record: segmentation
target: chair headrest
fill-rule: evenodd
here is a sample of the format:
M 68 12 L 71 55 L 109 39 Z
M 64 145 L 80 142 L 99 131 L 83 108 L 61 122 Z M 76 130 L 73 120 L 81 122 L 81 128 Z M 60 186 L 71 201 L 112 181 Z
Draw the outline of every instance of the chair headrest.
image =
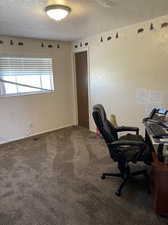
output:
M 93 111 L 98 111 L 100 116 L 101 116 L 102 121 L 104 121 L 108 118 L 106 118 L 106 113 L 104 108 L 103 105 L 99 104 L 95 104 L 97 105 L 93 106 Z

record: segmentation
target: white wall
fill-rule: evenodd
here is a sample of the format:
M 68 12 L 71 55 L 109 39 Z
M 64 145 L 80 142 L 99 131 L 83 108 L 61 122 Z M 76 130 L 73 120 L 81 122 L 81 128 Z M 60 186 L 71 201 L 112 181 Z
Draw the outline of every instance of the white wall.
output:
M 145 116 L 145 112 L 149 111 L 150 108 L 154 107 L 161 107 L 168 108 L 168 27 L 166 27 L 161 29 L 161 24 L 168 21 L 168 16 L 157 18 L 155 20 L 149 21 L 122 29 L 108 32 L 73 43 L 73 52 L 77 51 L 88 50 L 89 57 L 90 85 L 89 95 L 90 97 L 90 109 L 94 104 L 101 103 L 105 106 L 108 116 L 112 113 L 116 114 L 119 125 L 123 125 L 137 126 L 141 128 L 142 134 L 144 128 L 141 121 Z M 136 97 L 136 93 L 140 88 L 144 88 L 147 93 L 152 93 L 152 96 L 160 94 L 160 100 L 147 98 L 145 104 L 138 104 Z M 95 129 L 93 121 L 91 118 L 90 125 L 90 129 L 93 130 Z M 137 34 L 137 29 L 144 28 L 144 32 Z M 155 29 L 151 31 L 149 28 L 152 21 Z M 119 39 L 115 39 L 116 31 L 119 35 Z M 107 36 L 112 36 L 111 40 L 107 42 Z M 85 42 L 89 43 L 88 48 L 84 47 Z M 99 42 L 102 36 L 104 42 Z M 80 43 L 82 43 L 82 47 L 80 47 Z M 74 47 L 78 44 L 78 48 Z
M 55 93 L 41 94 L 30 95 L 26 96 L 8 97 L 0 97 L 0 143 L 6 142 L 28 136 L 72 125 L 74 124 L 73 113 L 73 88 L 71 62 L 71 47 L 70 43 L 66 42 L 47 41 L 43 40 L 30 39 L 20 38 L 4 37 L 0 37 L 0 40 L 4 41 L 4 43 L 0 45 L 0 56 L 21 56 L 44 57 L 53 57 L 53 61 L 54 81 L 56 90 Z M 18 46 L 18 41 L 24 42 L 24 46 Z M 41 45 L 42 41 L 44 43 L 45 47 L 41 49 Z M 53 44 L 53 48 L 46 47 L 50 44 Z M 10 40 L 13 40 L 14 45 L 10 45 Z M 56 48 L 58 43 L 60 44 L 60 48 Z

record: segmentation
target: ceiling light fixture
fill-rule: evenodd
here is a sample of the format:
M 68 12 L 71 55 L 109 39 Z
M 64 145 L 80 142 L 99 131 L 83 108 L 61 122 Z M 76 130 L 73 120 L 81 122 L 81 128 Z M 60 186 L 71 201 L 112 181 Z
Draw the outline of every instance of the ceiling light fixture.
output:
M 48 16 L 53 19 L 57 21 L 64 19 L 71 11 L 71 8 L 67 6 L 61 5 L 57 5 L 57 4 L 55 5 L 50 5 L 45 8 L 45 10 Z

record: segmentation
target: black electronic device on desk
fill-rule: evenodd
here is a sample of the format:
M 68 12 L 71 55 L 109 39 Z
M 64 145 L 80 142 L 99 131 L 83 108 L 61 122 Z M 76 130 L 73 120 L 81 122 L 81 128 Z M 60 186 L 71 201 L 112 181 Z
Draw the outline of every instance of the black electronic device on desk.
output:
M 152 153 L 152 158 L 153 158 L 151 174 L 152 174 L 151 179 L 151 189 L 153 193 L 153 207 L 156 213 L 160 215 L 164 215 L 168 216 L 168 182 L 165 181 L 168 180 L 168 118 L 167 113 L 168 111 L 164 109 L 153 109 L 149 117 L 144 119 L 143 121 L 145 126 L 145 141 L 148 145 Z
M 168 110 L 164 109 L 160 109 L 160 108 L 158 109 L 154 108 L 151 112 L 149 116 L 143 119 L 143 123 L 147 122 L 154 123 L 155 123 L 166 128 L 168 128 L 168 121 L 165 119 L 167 119 L 166 116 L 168 112 Z
M 149 117 L 143 119 L 143 122 L 145 126 L 145 139 L 148 140 L 146 139 L 151 140 L 148 142 L 151 142 L 154 147 L 155 145 L 155 149 L 152 150 L 156 150 L 154 151 L 158 153 L 158 156 L 161 155 L 160 153 L 167 151 L 168 147 L 168 119 L 167 115 L 168 111 L 167 109 L 163 109 L 157 108 L 159 109 L 154 108 L 151 112 L 149 116 Z M 158 149 L 162 149 L 162 151 L 158 151 Z M 148 137 L 150 138 L 147 138 Z
M 158 109 L 154 108 L 149 115 L 149 116 L 143 119 L 143 123 L 149 120 L 152 120 L 157 111 L 157 110 Z M 154 121 L 153 120 L 153 122 L 154 122 Z
M 149 116 L 149 117 L 143 119 L 143 123 L 145 123 L 153 138 L 158 139 L 155 141 L 164 142 L 168 142 L 168 123 L 166 115 L 168 111 L 165 109 L 158 109 L 154 108 L 151 112 Z
M 166 115 L 167 114 L 167 110 L 165 109 L 157 109 L 157 113 L 162 115 Z
M 153 150 L 157 153 L 158 160 L 160 161 L 164 161 L 164 155 L 167 154 L 168 146 L 168 123 L 166 115 L 168 111 L 164 109 L 153 109 L 150 115 L 152 114 L 152 119 L 148 118 L 148 119 L 143 120 L 145 127 L 146 133 L 145 139 L 147 140 L 148 138 L 149 143 L 153 143 L 149 146 L 154 146 Z
M 167 138 L 168 138 L 168 133 L 161 125 L 154 123 L 149 123 L 148 125 L 148 129 L 149 128 L 151 132 L 153 137 L 158 139 Z
M 166 115 L 167 115 L 168 111 L 168 110 L 164 109 L 158 109 L 156 115 L 157 120 L 159 121 L 159 125 L 164 126 L 162 127 L 168 128 L 168 120 L 166 119 L 168 119 Z
M 152 118 L 146 118 L 143 120 L 145 127 L 145 141 L 148 145 L 152 153 L 153 163 L 152 161 L 151 180 L 151 189 L 153 193 L 152 198 L 153 196 L 153 207 L 156 213 L 160 215 L 168 215 L 168 182 L 165 181 L 168 180 L 168 131 L 167 110 L 159 109 L 155 109 L 152 114 Z

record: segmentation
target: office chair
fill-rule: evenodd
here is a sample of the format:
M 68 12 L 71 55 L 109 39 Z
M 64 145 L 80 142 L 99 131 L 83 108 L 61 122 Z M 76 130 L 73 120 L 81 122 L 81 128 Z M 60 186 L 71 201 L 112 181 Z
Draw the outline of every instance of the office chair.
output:
M 127 130 L 125 126 L 122 130 L 122 128 L 114 128 L 111 124 L 107 119 L 105 111 L 102 105 L 98 104 L 93 107 L 93 113 L 92 113 L 95 123 L 106 143 L 111 157 L 114 161 L 118 162 L 118 168 L 120 172 L 121 173 L 103 173 L 101 177 L 103 179 L 104 179 L 109 176 L 122 177 L 123 181 L 116 192 L 116 195 L 119 196 L 121 195 L 121 192 L 124 186 L 131 177 L 134 176 L 142 174 L 146 176 L 146 178 L 148 178 L 147 171 L 144 169 L 139 171 L 133 172 L 130 171 L 129 162 L 131 162 L 135 163 L 139 161 L 145 161 L 145 159 L 147 164 L 148 157 L 146 157 L 146 154 L 148 149 L 143 139 L 139 134 L 138 136 L 137 128 L 135 129 L 136 128 L 127 127 L 128 129 Z M 117 133 L 123 131 L 128 131 L 126 130 L 133 131 L 132 130 L 136 131 L 137 134 L 127 139 L 125 138 L 129 135 L 124 136 L 119 139 Z
M 144 141 L 143 137 L 140 135 L 139 134 L 139 129 L 138 127 L 122 126 L 116 126 L 112 123 L 109 121 L 108 121 L 109 123 L 114 136 L 115 140 L 121 139 L 140 141 Z M 103 106 L 104 105 L 98 104 L 94 106 L 94 109 L 99 108 L 101 111 L 104 118 L 107 118 L 106 113 Z M 120 137 L 119 139 L 118 134 L 119 133 L 124 132 L 128 132 L 127 131 L 131 132 L 135 132 L 135 134 L 129 133 Z

